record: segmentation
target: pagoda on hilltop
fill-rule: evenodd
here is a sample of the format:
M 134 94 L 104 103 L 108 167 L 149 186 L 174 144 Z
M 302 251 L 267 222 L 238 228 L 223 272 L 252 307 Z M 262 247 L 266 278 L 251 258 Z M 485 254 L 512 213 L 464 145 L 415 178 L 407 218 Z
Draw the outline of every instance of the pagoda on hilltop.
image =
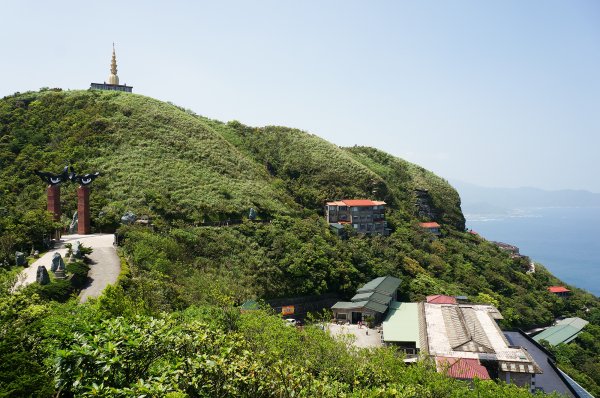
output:
M 101 90 L 107 90 L 128 92 L 132 92 L 132 86 L 122 85 L 119 84 L 119 78 L 117 74 L 117 66 L 115 48 L 113 42 L 113 48 L 111 64 L 110 70 L 110 74 L 108 78 L 108 82 L 100 83 L 91 83 L 90 89 Z

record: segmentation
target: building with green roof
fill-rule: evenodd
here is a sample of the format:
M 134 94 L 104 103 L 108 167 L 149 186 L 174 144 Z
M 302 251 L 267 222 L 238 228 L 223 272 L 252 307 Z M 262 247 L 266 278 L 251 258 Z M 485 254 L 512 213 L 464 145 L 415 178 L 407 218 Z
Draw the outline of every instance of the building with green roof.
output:
M 553 346 L 563 343 L 567 344 L 576 338 L 581 331 L 589 322 L 583 319 L 576 317 L 572 318 L 567 318 L 560 321 L 554 326 L 550 327 L 533 337 L 534 340 L 538 342 L 545 340 Z
M 392 344 L 397 346 L 410 355 L 417 355 L 421 348 L 420 337 L 419 314 L 419 303 L 403 303 L 394 301 L 389 304 L 389 310 L 382 324 L 383 332 L 382 339 L 385 344 Z
M 357 293 L 366 293 L 375 292 L 386 295 L 391 296 L 393 301 L 397 299 L 396 294 L 397 290 L 401 283 L 400 279 L 394 277 L 388 276 L 376 278 L 367 283 L 357 290 Z
M 339 301 L 331 307 L 333 311 L 335 320 L 354 323 L 363 322 L 369 317 L 373 318 L 376 322 L 380 322 L 387 311 L 389 303 L 397 298 L 397 290 L 400 284 L 400 279 L 389 276 L 375 278 L 357 290 L 357 294 L 352 298 L 350 302 Z

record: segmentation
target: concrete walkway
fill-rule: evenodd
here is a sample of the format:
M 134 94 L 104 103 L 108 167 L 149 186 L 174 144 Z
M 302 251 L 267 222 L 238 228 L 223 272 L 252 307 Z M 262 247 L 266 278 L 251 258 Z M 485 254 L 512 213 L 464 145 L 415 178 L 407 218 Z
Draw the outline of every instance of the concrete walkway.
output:
M 340 325 L 333 323 L 329 323 L 325 326 L 333 337 L 341 337 L 346 335 L 350 335 L 354 337 L 353 345 L 361 348 L 380 347 L 383 345 L 381 339 L 381 334 L 379 330 L 369 328 L 365 326 L 360 326 L 356 324 L 346 324 Z
M 91 282 L 80 292 L 80 302 L 84 302 L 91 297 L 98 297 L 107 286 L 116 282 L 120 271 L 120 260 L 113 245 L 114 238 L 114 234 L 94 234 L 90 235 L 63 235 L 56 248 L 47 252 L 22 272 L 19 276 L 19 278 L 12 291 L 29 284 L 35 282 L 37 269 L 41 265 L 45 266 L 50 271 L 52 256 L 58 251 L 67 263 L 66 255 L 67 249 L 63 246 L 67 243 L 73 244 L 78 240 L 83 246 L 93 248 L 93 253 L 87 257 L 91 260 L 90 269 L 88 276 Z

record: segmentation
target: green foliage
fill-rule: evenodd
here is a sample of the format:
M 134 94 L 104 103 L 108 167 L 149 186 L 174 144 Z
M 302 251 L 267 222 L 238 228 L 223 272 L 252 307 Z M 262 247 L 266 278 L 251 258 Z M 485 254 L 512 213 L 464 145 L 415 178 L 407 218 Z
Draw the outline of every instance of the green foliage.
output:
M 155 228 L 123 227 L 123 271 L 118 284 L 108 288 L 103 296 L 82 306 L 69 299 L 85 282 L 88 267 L 81 263 L 68 264 L 71 281 L 56 281 L 46 286 L 31 286 L 15 294 L 7 294 L 14 281 L 14 271 L 0 271 L 0 354 L 17 365 L 0 369 L 0 396 L 48 396 L 56 392 L 49 382 L 52 377 L 64 396 L 274 396 L 517 397 L 530 395 L 523 389 L 492 383 L 477 383 L 472 391 L 464 383 L 442 377 L 426 361 L 407 368 L 394 350 L 356 350 L 313 327 L 289 328 L 276 316 L 260 311 L 240 315 L 235 306 L 251 297 L 270 298 L 332 293 L 349 298 L 359 284 L 382 274 L 401 277 L 401 300 L 420 300 L 430 294 L 468 295 L 474 301 L 493 303 L 504 313 L 504 327 L 525 327 L 548 324 L 558 315 L 577 315 L 589 319 L 593 326 L 568 346 L 555 348 L 561 366 L 597 394 L 600 311 L 598 299 L 574 288 L 572 297 L 562 301 L 547 292 L 546 286 L 562 283 L 538 264 L 536 274 L 526 274 L 523 261 L 513 259 L 485 240 L 465 233 L 459 195 L 446 181 L 415 165 L 372 148 L 356 147 L 343 149 L 302 131 L 281 127 L 250 128 L 238 122 L 222 123 L 197 116 L 189 111 L 142 96 L 113 92 L 45 91 L 3 98 L 0 105 L 0 261 L 14 262 L 14 252 L 40 248 L 55 227 L 67 225 L 76 205 L 76 187 L 66 183 L 61 190 L 64 217 L 58 226 L 45 209 L 45 186 L 32 172 L 37 169 L 58 171 L 69 161 L 80 171 L 99 171 L 103 174 L 92 186 L 92 225 L 95 230 L 114 231 L 125 210 L 150 217 Z M 320 216 L 325 200 L 347 198 L 384 199 L 388 204 L 386 217 L 393 233 L 387 237 L 366 237 L 349 230 L 347 239 L 339 240 Z M 434 240 L 418 226 L 415 189 L 427 189 L 435 219 L 442 224 L 443 238 Z M 246 218 L 251 206 L 266 223 L 247 222 L 223 228 L 199 226 L 204 221 Z
M 70 279 L 71 286 L 75 289 L 81 289 L 87 284 L 88 280 L 88 272 L 90 268 L 85 263 L 81 261 L 75 262 L 68 262 L 66 265 L 66 271 L 71 274 Z
M 60 302 L 64 302 L 72 296 L 75 291 L 74 287 L 68 279 L 64 279 L 60 280 L 54 280 L 50 283 L 39 287 L 38 291 L 41 297 L 47 300 L 51 300 Z

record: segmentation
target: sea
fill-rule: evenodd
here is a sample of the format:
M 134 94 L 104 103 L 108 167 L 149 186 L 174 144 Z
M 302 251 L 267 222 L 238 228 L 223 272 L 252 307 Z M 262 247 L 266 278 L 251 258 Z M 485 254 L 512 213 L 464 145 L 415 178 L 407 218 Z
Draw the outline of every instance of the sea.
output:
M 540 263 L 556 276 L 567 283 L 588 291 L 600 297 L 600 207 L 545 207 L 516 209 L 500 214 L 470 214 L 466 211 L 467 227 L 487 239 L 511 244 L 519 247 L 521 254 L 528 256 L 535 262 Z

